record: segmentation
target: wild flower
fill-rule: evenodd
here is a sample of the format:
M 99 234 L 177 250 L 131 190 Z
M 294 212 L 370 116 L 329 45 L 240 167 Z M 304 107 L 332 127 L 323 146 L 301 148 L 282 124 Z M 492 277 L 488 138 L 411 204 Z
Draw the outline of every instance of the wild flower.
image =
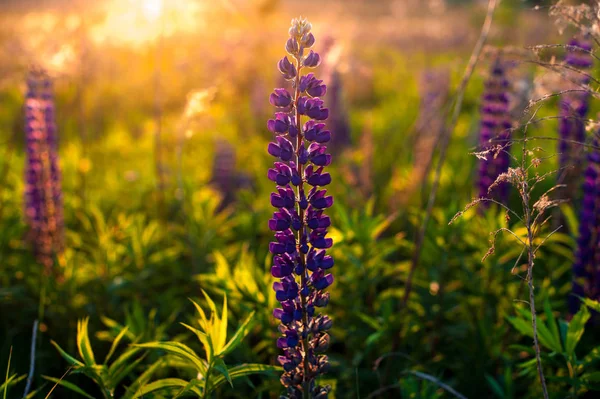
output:
M 311 24 L 304 18 L 293 19 L 285 48 L 292 60 L 285 56 L 278 64 L 278 69 L 287 81 L 291 81 L 293 94 L 282 88 L 274 90 L 270 97 L 271 104 L 281 110 L 267 125 L 276 138 L 268 147 L 268 153 L 279 159 L 268 173 L 268 178 L 277 184 L 277 191 L 271 194 L 271 203 L 277 210 L 269 221 L 269 228 L 275 232 L 275 241 L 270 244 L 269 248 L 274 257 L 271 271 L 273 276 L 280 279 L 272 285 L 281 307 L 274 310 L 274 317 L 280 321 L 279 330 L 281 335 L 276 344 L 284 353 L 277 359 L 284 369 L 281 381 L 286 388 L 285 398 L 324 398 L 328 396 L 329 388 L 318 386 L 316 378 L 330 368 L 327 356 L 323 354 L 329 346 L 329 336 L 326 331 L 331 327 L 332 321 L 328 316 L 320 314 L 317 309 L 326 306 L 329 301 L 329 294 L 324 290 L 333 283 L 333 275 L 328 272 L 334 263 L 333 258 L 325 252 L 332 244 L 332 239 L 327 237 L 327 229 L 331 219 L 323 212 L 333 204 L 333 198 L 322 188 L 331 182 L 331 175 L 323 170 L 332 162 L 325 145 L 332 137 L 323 122 L 330 114 L 320 97 L 326 94 L 327 86 L 312 73 L 302 75 L 303 69 L 318 67 L 321 57 L 311 49 L 316 40 L 311 31 Z M 309 117 L 303 125 L 303 117 Z
M 587 166 L 584 173 L 584 182 L 582 187 L 583 195 L 580 214 L 579 235 L 577 241 L 577 247 L 573 269 L 573 295 L 569 299 L 569 304 L 572 314 L 576 314 L 581 302 L 577 296 L 600 300 L 600 251 L 599 247 L 600 219 L 600 151 L 594 147 L 589 153 L 587 159 Z M 594 146 L 598 146 L 598 140 L 594 140 Z
M 221 139 L 217 141 L 215 149 L 215 155 L 212 166 L 212 175 L 211 184 L 221 193 L 222 197 L 220 207 L 226 207 L 235 201 L 237 192 L 241 189 L 247 189 L 252 187 L 252 181 L 249 175 L 236 169 L 236 154 L 235 149 L 231 143 L 225 140 Z
M 478 178 L 479 198 L 488 198 L 491 193 L 501 202 L 506 202 L 509 186 L 505 182 L 492 186 L 499 176 L 508 170 L 510 163 L 510 149 L 509 138 L 512 125 L 509 112 L 509 100 L 508 91 L 509 83 L 506 77 L 505 67 L 498 57 L 492 67 L 490 76 L 485 84 L 485 90 L 482 97 L 480 131 L 480 146 L 484 151 L 479 155 L 480 160 L 478 172 Z
M 584 71 L 590 69 L 593 63 L 591 53 L 591 41 L 574 37 L 568 42 L 565 64 L 570 82 L 574 87 L 561 96 L 559 108 L 560 108 L 559 133 L 561 139 L 558 144 L 559 164 L 562 174 L 562 181 L 569 182 L 578 181 L 581 174 L 581 165 L 582 161 L 580 147 L 572 142 L 585 142 L 585 124 L 584 120 L 589 108 L 589 94 L 585 87 L 591 81 Z
M 32 70 L 27 81 L 27 90 L 24 110 L 25 114 L 25 132 L 27 148 L 27 160 L 25 170 L 25 217 L 29 227 L 29 239 L 32 244 L 34 253 L 37 259 L 49 273 L 52 267 L 55 256 L 63 251 L 64 227 L 61 180 L 58 157 L 57 131 L 55 121 L 52 82 L 44 71 Z

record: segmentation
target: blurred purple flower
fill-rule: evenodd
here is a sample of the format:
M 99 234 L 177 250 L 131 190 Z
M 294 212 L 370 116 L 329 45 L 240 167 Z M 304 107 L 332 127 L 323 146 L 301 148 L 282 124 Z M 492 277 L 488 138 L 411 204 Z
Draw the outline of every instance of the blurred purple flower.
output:
M 221 139 L 216 142 L 214 161 L 213 159 L 211 184 L 215 189 L 221 193 L 222 197 L 219 209 L 226 207 L 235 201 L 238 191 L 242 189 L 252 189 L 253 185 L 252 180 L 249 175 L 236 169 L 236 156 L 235 149 L 227 140 Z
M 566 182 L 574 190 L 577 184 L 570 184 L 580 181 L 582 158 L 580 148 L 571 141 L 585 142 L 585 129 L 584 120 L 589 108 L 589 94 L 584 88 L 589 82 L 589 77 L 585 75 L 593 64 L 592 55 L 587 52 L 592 50 L 590 41 L 578 38 L 574 38 L 569 41 L 565 61 L 566 66 L 576 69 L 582 73 L 569 70 L 568 72 L 571 77 L 572 89 L 574 91 L 563 94 L 559 103 L 559 111 L 561 118 L 559 122 L 559 134 L 561 139 L 558 144 L 559 164 L 561 175 L 560 181 Z
M 51 273 L 55 258 L 62 253 L 64 245 L 64 225 L 61 177 L 59 165 L 57 131 L 55 122 L 53 93 L 51 80 L 44 71 L 32 70 L 28 76 L 26 97 L 24 109 L 25 115 L 25 133 L 27 149 L 27 159 L 25 169 L 25 218 L 29 226 L 28 238 L 32 245 L 37 260 L 44 266 L 47 273 Z
M 576 313 L 579 308 L 580 300 L 577 296 L 600 300 L 600 294 L 600 169 L 600 150 L 592 149 L 588 155 L 586 168 L 584 174 L 584 182 L 582 187 L 583 195 L 580 214 L 579 235 L 577 241 L 577 247 L 573 269 L 573 284 L 572 293 L 576 296 L 569 296 L 569 306 L 572 313 Z M 598 140 L 594 140 L 594 145 L 599 146 Z
M 320 58 L 311 49 L 307 56 L 303 53 L 315 43 L 310 24 L 306 19 L 293 19 L 286 49 L 293 59 L 292 63 L 285 57 L 278 63 L 278 68 L 286 80 L 293 80 L 294 93 L 293 97 L 284 89 L 276 89 L 269 100 L 275 107 L 286 108 L 284 112 L 277 112 L 274 119 L 268 121 L 267 127 L 274 135 L 274 141 L 268 145 L 268 153 L 279 159 L 268 172 L 268 178 L 277 184 L 277 192 L 271 194 L 271 203 L 277 210 L 268 224 L 270 229 L 275 232 L 275 241 L 270 243 L 269 250 L 274 256 L 271 274 L 280 280 L 274 283 L 273 287 L 281 307 L 274 310 L 273 315 L 280 321 L 279 330 L 281 335 L 276 344 L 284 353 L 277 358 L 285 370 L 280 380 L 286 388 L 285 398 L 324 398 L 328 397 L 329 387 L 317 386 L 317 377 L 327 371 L 329 367 L 327 356 L 323 355 L 329 344 L 329 336 L 326 331 L 331 327 L 331 319 L 318 313 L 316 309 L 328 305 L 329 294 L 323 291 L 333 283 L 333 275 L 327 272 L 334 264 L 332 257 L 326 254 L 326 249 L 332 246 L 332 239 L 327 237 L 327 228 L 330 224 L 330 219 L 323 211 L 332 206 L 333 200 L 322 187 L 331 183 L 331 175 L 323 170 L 332 161 L 324 144 L 330 140 L 331 134 L 320 121 L 327 119 L 329 112 L 320 98 L 327 92 L 326 86 L 311 73 L 301 76 L 302 68 L 318 66 Z M 308 116 L 309 120 L 302 126 L 302 115 Z
M 498 201 L 503 202 L 507 201 L 509 185 L 505 182 L 499 183 L 489 192 L 491 185 L 495 182 L 499 175 L 507 171 L 510 164 L 510 142 L 510 129 L 512 125 L 509 110 L 509 102 L 508 91 L 509 83 L 506 77 L 505 68 L 501 60 L 497 59 L 492 66 L 491 73 L 485 84 L 485 90 L 482 97 L 480 131 L 480 143 L 481 151 L 486 151 L 485 158 L 479 161 L 478 178 L 479 198 L 488 198 L 492 195 Z

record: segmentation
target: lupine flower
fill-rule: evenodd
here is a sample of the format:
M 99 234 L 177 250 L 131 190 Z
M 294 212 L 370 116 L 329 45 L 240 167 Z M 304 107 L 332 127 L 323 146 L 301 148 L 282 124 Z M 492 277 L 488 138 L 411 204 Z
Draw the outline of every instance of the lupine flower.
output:
M 592 149 L 588 155 L 587 164 L 584 174 L 583 195 L 580 214 L 579 235 L 577 242 L 577 248 L 573 270 L 573 295 L 569 299 L 570 309 L 573 314 L 578 311 L 580 300 L 575 296 L 588 297 L 596 300 L 600 299 L 600 217 L 600 150 Z M 595 140 L 594 145 L 598 146 L 598 140 Z
M 281 307 L 274 310 L 274 317 L 280 321 L 279 330 L 281 337 L 276 341 L 283 354 L 277 358 L 284 370 L 281 380 L 286 389 L 285 398 L 326 398 L 330 388 L 316 385 L 316 378 L 327 371 L 330 366 L 325 352 L 329 344 L 328 330 L 332 323 L 328 316 L 321 314 L 318 309 L 328 305 L 330 295 L 324 290 L 333 283 L 333 276 L 329 271 L 335 262 L 325 251 L 332 246 L 332 239 L 326 236 L 331 219 L 323 212 L 333 205 L 333 198 L 322 188 L 331 182 L 331 175 L 324 170 L 332 161 L 325 145 L 333 136 L 322 123 L 330 114 L 320 97 L 326 94 L 327 86 L 312 73 L 302 75 L 303 69 L 317 67 L 320 61 L 319 55 L 310 49 L 315 41 L 310 24 L 306 19 L 300 18 L 292 21 L 286 48 L 291 60 L 286 56 L 277 65 L 285 80 L 292 81 L 293 95 L 284 88 L 276 89 L 270 98 L 271 104 L 281 109 L 266 125 L 274 135 L 274 141 L 268 145 L 268 152 L 277 159 L 267 177 L 277 185 L 276 192 L 271 194 L 271 204 L 277 209 L 268 225 L 275 235 L 275 241 L 270 243 L 269 250 L 274 255 L 271 274 L 279 280 L 272 285 Z
M 584 119 L 589 109 L 589 93 L 585 91 L 585 87 L 589 82 L 589 77 L 584 74 L 589 70 L 593 63 L 592 55 L 584 51 L 591 51 L 591 43 L 587 40 L 574 38 L 569 41 L 565 62 L 567 66 L 578 70 L 584 73 L 567 70 L 572 90 L 576 91 L 566 93 L 561 97 L 559 105 L 560 109 L 559 134 L 561 139 L 558 144 L 559 160 L 559 166 L 562 172 L 562 180 L 568 184 L 578 180 L 581 173 L 581 165 L 582 161 L 580 148 L 570 141 L 585 142 L 585 128 Z M 573 169 L 565 169 L 570 166 Z M 571 185 L 572 190 L 576 187 Z
M 480 145 L 484 152 L 488 151 L 485 155 L 486 159 L 480 160 L 478 178 L 479 198 L 487 198 L 492 195 L 502 203 L 507 200 L 509 185 L 505 182 L 497 184 L 491 193 L 489 191 L 490 187 L 496 180 L 499 175 L 507 171 L 510 163 L 509 147 L 510 130 L 512 126 L 509 111 L 508 82 L 506 78 L 504 64 L 497 58 L 492 67 L 491 74 L 485 84 L 485 90 L 482 98 L 480 130 Z
M 51 271 L 55 256 L 62 252 L 64 244 L 64 226 L 61 181 L 58 156 L 57 134 L 54 113 L 54 104 L 52 92 L 52 83 L 47 75 L 42 71 L 32 71 L 28 77 L 25 105 L 25 132 L 27 148 L 27 163 L 25 169 L 25 217 L 29 227 L 29 239 L 32 244 L 34 253 L 37 259 L 45 268 L 47 273 Z
M 221 209 L 234 202 L 237 192 L 241 189 L 249 189 L 253 186 L 252 181 L 249 175 L 236 169 L 236 156 L 235 149 L 227 140 L 218 140 L 216 145 L 212 168 L 212 176 L 211 183 L 213 187 L 221 193 L 222 197 L 219 208 Z

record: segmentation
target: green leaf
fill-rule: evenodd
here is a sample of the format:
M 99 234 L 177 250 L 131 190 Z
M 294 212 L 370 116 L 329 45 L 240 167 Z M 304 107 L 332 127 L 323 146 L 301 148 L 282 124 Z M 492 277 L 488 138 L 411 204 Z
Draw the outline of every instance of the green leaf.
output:
M 91 366 L 95 365 L 95 360 L 93 351 L 89 339 L 88 329 L 89 317 L 78 321 L 77 330 L 77 344 L 79 352 L 82 358 L 87 366 Z
M 596 372 L 592 372 L 584 374 L 581 377 L 581 379 L 586 381 L 591 382 L 599 383 L 600 381 L 600 371 L 594 371 Z
M 140 352 L 140 349 L 136 347 L 131 347 L 122 354 L 109 366 L 108 370 L 108 374 L 111 379 L 115 379 L 119 380 L 124 377 L 119 374 L 122 374 L 122 370 L 128 368 L 127 361 L 133 356 Z
M 579 311 L 574 315 L 568 326 L 565 348 L 566 352 L 569 357 L 573 357 L 575 349 L 583 334 L 585 330 L 585 326 L 591 315 L 587 308 L 588 307 L 581 307 Z
M 562 353 L 562 347 L 560 333 L 558 327 L 556 318 L 555 318 L 551 308 L 550 302 L 548 298 L 544 302 L 544 311 L 546 316 L 548 327 L 552 337 L 554 345 L 556 345 L 558 353 Z
M 6 398 L 7 391 L 9 386 L 16 384 L 21 381 L 25 379 L 27 377 L 24 375 L 18 376 L 15 374 L 5 379 L 7 380 L 0 386 L 0 391 L 3 391 L 4 398 Z
M 589 298 L 580 298 L 585 305 L 591 309 L 597 312 L 600 312 L 600 302 L 593 300 Z
M 179 388 L 187 388 L 192 392 L 199 397 L 203 396 L 202 395 L 202 391 L 197 387 L 188 387 L 189 383 L 185 380 L 174 378 L 168 378 L 155 381 L 151 383 L 140 388 L 134 395 L 131 399 L 136 399 L 142 397 L 148 393 L 170 389 Z
M 243 364 L 232 368 L 228 370 L 231 380 L 250 375 L 257 374 L 270 374 L 276 372 L 280 372 L 284 369 L 278 366 L 274 366 L 259 364 Z M 211 380 L 211 384 L 207 389 L 207 394 L 210 395 L 214 390 L 218 388 L 222 385 L 227 381 L 226 377 L 222 375 L 219 375 Z
M 215 352 L 220 353 L 224 347 L 227 341 L 228 314 L 227 305 L 227 296 L 225 293 L 223 301 L 223 308 L 222 312 L 220 329 L 219 340 L 215 348 Z
M 507 319 L 520 333 L 529 337 L 533 337 L 533 329 L 531 324 L 527 321 L 519 317 L 507 317 Z
M 127 389 L 127 393 L 124 395 L 124 399 L 131 398 L 136 392 L 136 391 L 140 389 L 147 384 L 150 379 L 155 372 L 162 366 L 166 364 L 163 357 L 158 360 L 151 365 L 145 368 L 144 372 L 135 380 L 132 383 Z
M 192 349 L 181 343 L 172 341 L 166 342 L 153 342 L 135 345 L 135 346 L 144 348 L 164 350 L 165 351 L 188 361 L 194 365 L 197 371 L 204 375 L 206 374 L 206 366 L 203 362 Z
M 252 322 L 255 312 L 253 311 L 244 321 L 235 333 L 231 339 L 217 355 L 218 356 L 224 356 L 229 353 L 237 347 L 247 335 L 252 327 Z
M 499 383 L 491 376 L 489 374 L 485 374 L 486 382 L 487 380 L 488 384 L 493 392 L 498 398 L 502 399 L 506 398 L 503 390 Z
M 145 359 L 145 355 L 140 357 L 128 365 L 119 370 L 119 372 L 114 374 L 110 376 L 110 380 L 109 381 L 111 389 L 115 389 L 122 380 L 130 374 L 131 374 L 134 369 Z
M 223 375 L 232 387 L 233 387 L 233 383 L 228 371 L 227 367 L 223 360 L 219 358 L 216 358 L 213 363 L 213 367 Z
M 105 366 L 114 353 L 118 345 L 123 337 L 127 332 L 128 330 L 128 326 L 127 326 L 122 329 L 113 342 L 109 351 L 104 361 Z
M 22 399 L 31 399 L 33 398 L 43 390 L 47 385 L 46 383 L 43 383 L 41 386 L 36 389 L 32 391 L 28 394 Z
M 55 383 L 64 387 L 89 399 L 95 399 L 95 398 L 84 391 L 76 385 L 72 383 L 65 380 L 47 376 L 41 376 L 45 379 Z
M 172 399 L 176 399 L 180 397 L 188 392 L 193 388 L 201 385 L 202 381 L 201 381 L 197 379 L 191 379 L 185 387 L 178 392 Z
M 55 341 L 51 340 L 51 344 L 55 347 L 60 354 L 71 366 L 82 367 L 85 365 L 79 361 L 68 354 L 58 345 Z
M 208 362 L 210 362 L 214 355 L 213 346 L 212 341 L 210 336 L 203 332 L 199 330 L 184 323 L 179 323 L 189 330 L 196 334 L 196 335 L 203 345 L 206 353 Z

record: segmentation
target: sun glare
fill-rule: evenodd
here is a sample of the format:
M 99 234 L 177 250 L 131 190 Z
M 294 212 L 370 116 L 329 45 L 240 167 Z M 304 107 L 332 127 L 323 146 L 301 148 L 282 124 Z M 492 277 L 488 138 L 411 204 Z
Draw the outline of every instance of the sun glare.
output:
M 202 10 L 201 3 L 196 0 L 181 0 L 168 2 L 164 0 L 108 0 L 104 9 L 105 17 L 103 22 L 93 28 L 93 37 L 96 42 L 112 41 L 140 45 L 154 40 L 160 35 L 169 35 L 179 32 L 192 32 L 199 28 L 202 21 L 200 17 Z
M 163 0 L 144 0 L 142 6 L 142 10 L 144 15 L 148 21 L 153 22 L 159 19 L 162 13 L 163 9 Z

